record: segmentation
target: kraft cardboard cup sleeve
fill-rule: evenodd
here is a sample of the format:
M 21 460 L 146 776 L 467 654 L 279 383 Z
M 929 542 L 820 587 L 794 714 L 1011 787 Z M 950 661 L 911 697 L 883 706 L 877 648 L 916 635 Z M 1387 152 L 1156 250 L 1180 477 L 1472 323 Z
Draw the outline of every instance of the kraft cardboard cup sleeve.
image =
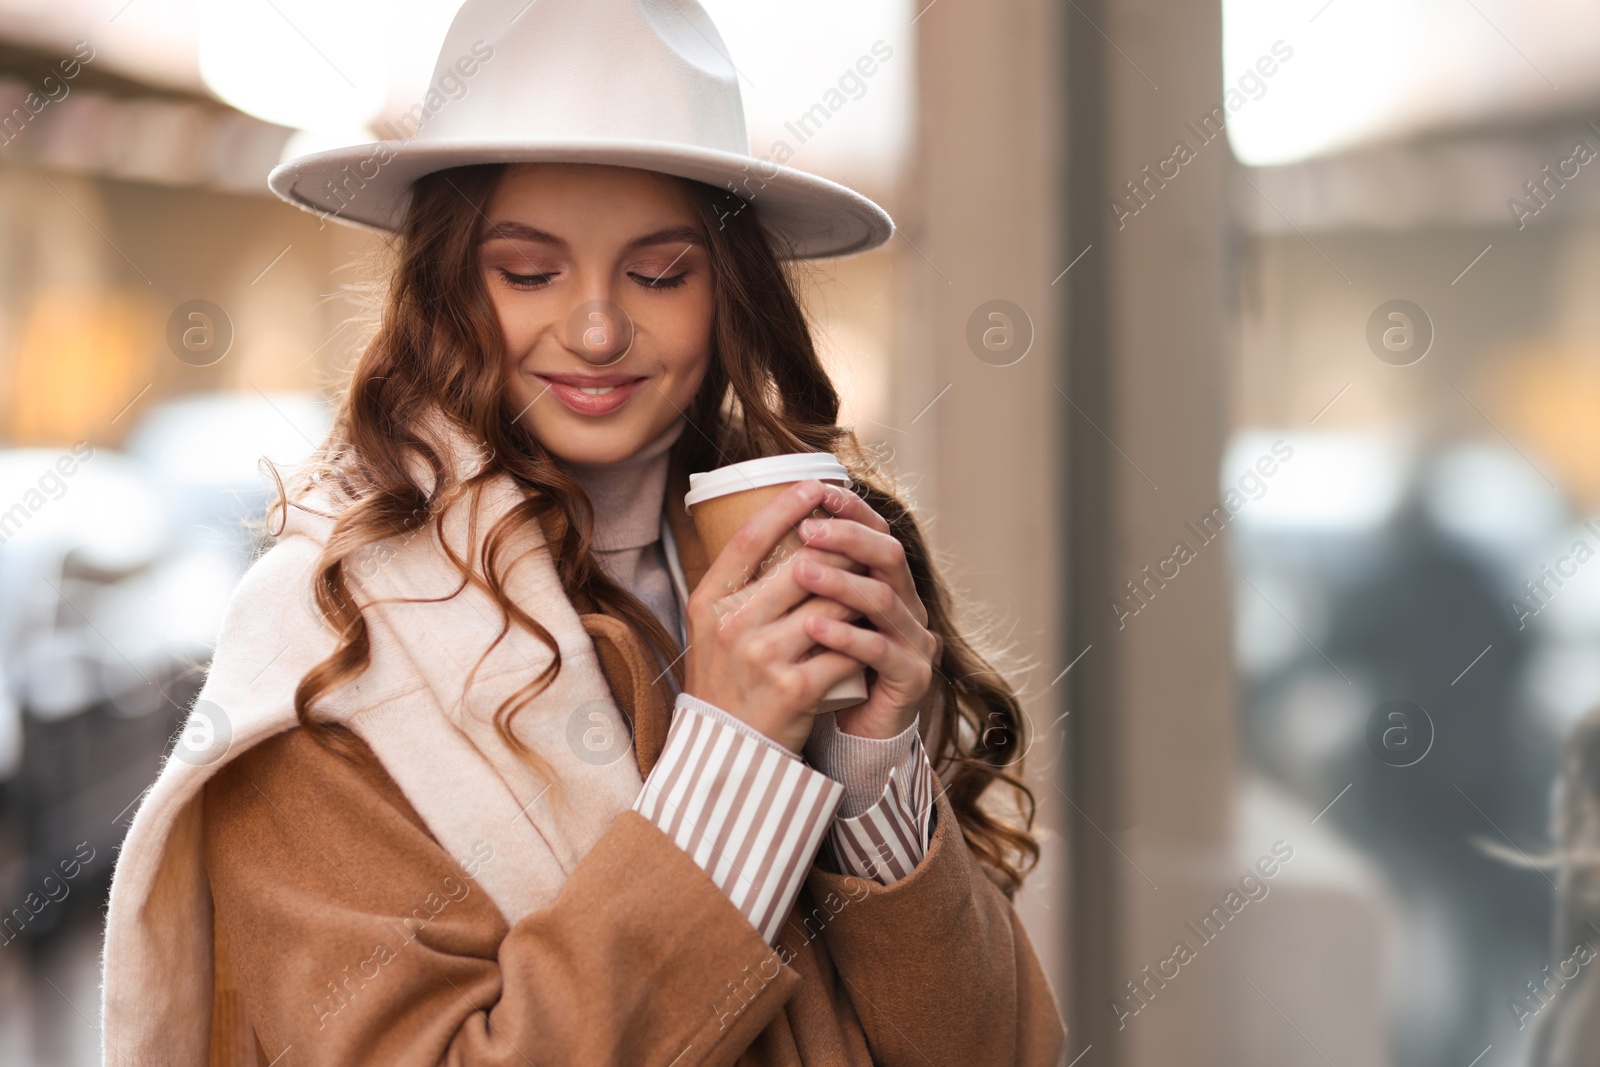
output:
M 829 452 L 813 452 L 765 457 L 690 475 L 690 489 L 684 500 L 709 559 L 715 559 L 745 520 L 795 482 L 813 478 L 847 487 L 851 484 L 845 467 Z M 866 701 L 868 692 L 864 670 L 839 681 L 825 693 L 818 710 L 823 713 L 842 710 Z M 761 566 L 763 570 L 804 546 L 796 530 L 789 530 Z M 819 507 L 814 514 L 825 518 L 829 513 Z

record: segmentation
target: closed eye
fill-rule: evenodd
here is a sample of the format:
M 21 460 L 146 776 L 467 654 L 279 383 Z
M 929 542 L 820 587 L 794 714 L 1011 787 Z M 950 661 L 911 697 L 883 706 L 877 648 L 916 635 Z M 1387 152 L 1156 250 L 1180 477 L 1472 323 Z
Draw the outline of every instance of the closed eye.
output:
M 630 272 L 629 276 L 646 289 L 666 289 L 675 288 L 685 284 L 689 271 L 685 271 L 677 275 L 669 277 L 663 276 L 657 277 Z
M 502 267 L 497 269 L 505 281 L 514 288 L 527 289 L 536 289 L 548 284 L 554 274 L 550 272 L 535 274 L 517 274 Z
M 518 274 L 502 267 L 497 269 L 507 284 L 515 288 L 531 290 L 541 288 L 549 284 L 556 272 L 549 272 L 534 274 Z M 633 272 L 629 274 L 642 288 L 656 290 L 678 288 L 686 283 L 689 270 L 673 276 L 650 276 Z

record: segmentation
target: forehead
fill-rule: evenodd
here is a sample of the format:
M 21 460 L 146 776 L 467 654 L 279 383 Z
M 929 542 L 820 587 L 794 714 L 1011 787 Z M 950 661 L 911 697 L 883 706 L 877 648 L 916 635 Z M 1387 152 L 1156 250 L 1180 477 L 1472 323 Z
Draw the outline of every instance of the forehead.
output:
M 611 165 L 543 162 L 509 165 L 490 199 L 488 212 L 491 222 L 513 220 L 531 223 L 559 233 L 563 218 L 590 228 L 600 225 L 605 230 L 637 228 L 640 224 L 655 226 L 670 223 L 692 224 L 697 219 L 686 189 L 672 176 L 641 169 Z

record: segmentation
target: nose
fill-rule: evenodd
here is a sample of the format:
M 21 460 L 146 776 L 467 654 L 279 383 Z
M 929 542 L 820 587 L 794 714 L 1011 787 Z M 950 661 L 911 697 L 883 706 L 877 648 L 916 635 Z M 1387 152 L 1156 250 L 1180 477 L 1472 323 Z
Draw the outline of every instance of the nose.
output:
M 591 365 L 602 367 L 613 365 L 621 361 L 630 349 L 634 339 L 634 324 L 622 307 L 604 296 L 595 296 L 576 306 L 568 317 L 566 332 L 566 346 Z

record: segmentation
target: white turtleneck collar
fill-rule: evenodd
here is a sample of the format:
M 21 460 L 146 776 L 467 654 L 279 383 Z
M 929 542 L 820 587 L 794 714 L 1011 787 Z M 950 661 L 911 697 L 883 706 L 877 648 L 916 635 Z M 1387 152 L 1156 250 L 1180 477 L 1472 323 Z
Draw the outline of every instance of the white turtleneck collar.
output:
M 687 425 L 686 417 L 680 416 L 663 432 L 630 457 L 611 464 L 561 463 L 584 488 L 595 509 L 594 549 L 605 552 L 642 548 L 659 540 L 665 488 L 671 448 Z

